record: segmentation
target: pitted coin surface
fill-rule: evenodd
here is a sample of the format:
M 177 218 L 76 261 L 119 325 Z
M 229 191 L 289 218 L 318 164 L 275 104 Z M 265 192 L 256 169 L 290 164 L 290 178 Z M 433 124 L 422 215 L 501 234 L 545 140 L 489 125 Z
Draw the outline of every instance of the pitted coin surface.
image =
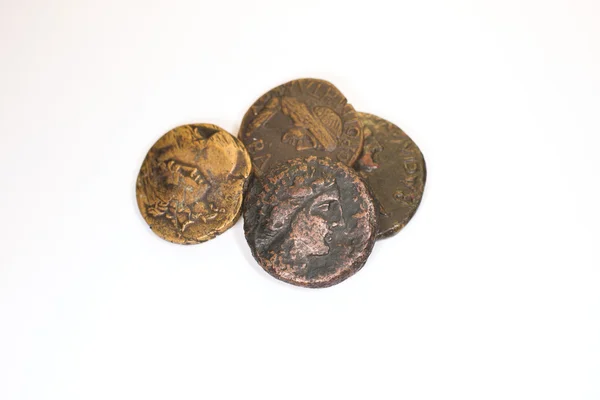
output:
M 397 233 L 408 223 L 415 213 L 422 199 L 426 178 L 426 167 L 424 157 L 415 143 L 398 127 L 390 122 L 371 114 L 359 113 L 364 129 L 365 139 L 363 151 L 360 158 L 354 166 L 369 185 L 373 195 L 378 202 L 379 222 L 379 231 L 378 238 L 388 237 Z
M 327 81 L 315 79 L 298 79 L 279 86 L 266 93 L 255 102 L 244 116 L 238 136 L 246 146 L 252 160 L 255 174 L 260 175 L 280 162 L 294 158 L 312 156 L 327 157 L 351 166 L 360 154 L 363 140 L 362 128 L 357 113 L 338 89 Z
M 232 226 L 240 216 L 243 191 L 251 171 L 251 164 L 248 154 L 239 140 L 217 126 L 208 124 L 193 124 L 178 127 L 163 135 L 150 149 L 143 163 L 137 179 L 136 192 L 137 202 L 142 215 L 153 231 L 160 237 L 173 243 L 186 244 L 194 244 L 209 240 Z
M 355 273 L 363 266 L 373 247 L 377 232 L 377 219 L 375 206 L 368 189 L 356 172 L 341 163 L 324 158 L 308 157 L 283 162 L 260 177 L 252 178 L 244 205 L 244 231 L 253 255 L 260 265 L 271 275 L 283 281 L 296 285 L 315 288 L 326 287 L 339 283 Z

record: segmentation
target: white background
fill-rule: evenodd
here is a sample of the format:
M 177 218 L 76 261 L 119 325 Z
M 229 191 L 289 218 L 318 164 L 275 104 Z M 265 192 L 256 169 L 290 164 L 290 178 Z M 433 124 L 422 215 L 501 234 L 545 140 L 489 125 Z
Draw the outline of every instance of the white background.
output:
M 0 32 L 0 399 L 130 399 L 600 399 L 600 112 L 600 4 L 597 0 L 409 1 L 139 1 L 0 0 Z M 136 208 L 134 182 L 146 151 L 164 132 L 183 123 L 211 121 L 236 134 L 243 114 L 258 96 L 276 85 L 301 76 L 332 80 L 358 110 L 373 112 L 398 124 L 419 144 L 428 164 L 426 194 L 417 215 L 399 235 L 378 243 L 363 270 L 342 284 L 322 291 L 297 288 L 272 279 L 252 260 L 240 223 L 213 241 L 188 247 L 166 243 L 150 232 Z

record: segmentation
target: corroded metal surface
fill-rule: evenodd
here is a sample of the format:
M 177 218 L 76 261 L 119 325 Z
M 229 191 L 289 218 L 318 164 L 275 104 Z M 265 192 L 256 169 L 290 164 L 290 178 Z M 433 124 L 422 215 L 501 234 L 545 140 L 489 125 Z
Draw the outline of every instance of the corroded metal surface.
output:
M 292 284 L 307 287 L 327 287 L 340 282 L 352 275 L 363 266 L 373 247 L 377 232 L 377 215 L 370 193 L 355 171 L 341 163 L 322 158 L 310 157 L 304 159 L 289 160 L 270 170 L 261 177 L 253 177 L 244 204 L 244 231 L 253 255 L 261 266 L 270 274 L 279 279 Z
M 192 244 L 208 240 L 223 232 L 235 223 L 241 212 L 242 196 L 244 188 L 251 171 L 251 164 L 248 154 L 241 143 L 234 137 L 217 126 L 208 124 L 192 124 L 178 127 L 168 132 L 157 141 L 149 151 L 143 163 L 137 179 L 136 195 L 139 208 L 145 220 L 157 235 L 173 243 Z
M 351 166 L 360 154 L 363 140 L 362 128 L 356 112 L 339 90 L 329 82 L 316 79 L 298 79 L 279 86 L 266 93 L 255 102 L 244 116 L 238 136 L 245 145 L 252 159 L 255 173 L 259 176 L 280 162 L 298 157 L 317 156 L 330 158 Z
M 422 199 L 426 178 L 426 168 L 423 156 L 416 144 L 397 126 L 379 117 L 365 113 L 358 113 L 364 127 L 365 138 L 363 151 L 355 167 L 371 188 L 373 195 L 378 202 L 379 218 L 379 231 L 378 238 L 391 236 L 398 232 L 408 223 L 415 213 Z

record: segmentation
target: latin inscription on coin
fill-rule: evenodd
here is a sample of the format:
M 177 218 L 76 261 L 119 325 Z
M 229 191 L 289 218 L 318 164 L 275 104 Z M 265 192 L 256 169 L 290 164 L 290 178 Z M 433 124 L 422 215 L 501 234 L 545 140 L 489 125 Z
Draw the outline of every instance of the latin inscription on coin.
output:
M 423 195 L 426 178 L 426 170 L 424 158 L 416 144 L 397 126 L 385 120 L 373 115 L 365 113 L 358 113 L 364 128 L 365 138 L 363 151 L 355 167 L 363 178 L 367 181 L 378 204 L 379 212 L 379 238 L 391 236 L 401 230 L 415 214 Z
M 324 158 L 310 157 L 305 159 L 290 160 L 280 164 L 262 176 L 253 178 L 244 205 L 244 230 L 253 255 L 261 266 L 270 274 L 279 279 L 292 284 L 308 287 L 327 287 L 343 281 L 362 267 L 371 251 L 377 234 L 377 217 L 372 198 L 365 184 L 353 170 L 339 162 L 335 162 Z
M 279 162 L 298 157 L 315 156 L 327 157 L 351 166 L 360 154 L 363 138 L 362 128 L 356 112 L 339 90 L 329 82 L 315 79 L 298 79 L 276 87 L 257 100 L 248 111 L 243 119 L 238 137 L 242 140 L 249 152 L 254 165 L 255 174 L 260 175 Z
M 171 242 L 183 244 L 192 244 L 209 240 L 232 226 L 240 215 L 243 191 L 251 170 L 251 163 L 249 157 L 242 144 L 234 137 L 217 126 L 208 124 L 196 124 L 177 127 L 160 138 L 149 151 L 138 175 L 136 192 L 138 205 L 143 217 L 157 235 Z

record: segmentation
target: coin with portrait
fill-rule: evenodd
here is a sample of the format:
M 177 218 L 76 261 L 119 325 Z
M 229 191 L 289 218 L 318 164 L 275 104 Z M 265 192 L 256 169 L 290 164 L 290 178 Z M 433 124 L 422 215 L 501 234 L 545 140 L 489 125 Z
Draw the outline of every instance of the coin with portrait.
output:
M 368 189 L 355 171 L 341 163 L 324 158 L 308 157 L 283 162 L 260 177 L 253 177 L 244 205 L 244 228 L 247 241 L 256 260 L 268 273 L 281 280 L 296 285 L 308 287 L 326 287 L 339 283 L 355 273 L 363 266 L 373 247 L 377 232 L 376 210 Z
M 137 202 L 142 215 L 150 227 L 158 236 L 173 243 L 194 244 L 209 240 L 232 226 L 240 216 L 243 192 L 251 171 L 251 162 L 245 149 L 239 140 L 219 127 L 211 124 L 193 124 L 178 127 L 166 133 L 152 146 L 144 160 L 137 179 L 136 192 Z
M 254 103 L 244 116 L 238 136 L 247 148 L 253 163 L 255 174 L 260 175 L 280 162 L 293 158 L 312 156 L 327 157 L 351 166 L 360 154 L 363 138 L 362 128 L 356 112 L 343 95 L 334 85 L 326 81 L 317 79 L 297 79 L 281 85 L 267 92 Z
M 358 113 L 364 128 L 365 140 L 361 156 L 355 165 L 356 169 L 369 185 L 378 204 L 379 224 L 378 238 L 389 237 L 400 231 L 410 220 L 414 216 L 423 196 L 426 179 L 426 167 L 424 158 L 418 147 L 405 132 L 390 122 L 374 115 L 365 113 Z

